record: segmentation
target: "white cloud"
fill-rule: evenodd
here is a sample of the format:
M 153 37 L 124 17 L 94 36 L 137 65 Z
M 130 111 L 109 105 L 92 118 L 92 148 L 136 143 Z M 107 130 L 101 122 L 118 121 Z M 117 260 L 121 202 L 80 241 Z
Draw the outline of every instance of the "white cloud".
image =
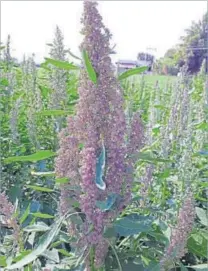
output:
M 199 20 L 206 11 L 207 1 L 200 1 L 195 1 L 99 1 L 99 8 L 105 23 L 110 29 L 113 35 L 113 40 L 117 45 L 117 53 L 116 58 L 126 59 L 125 58 L 135 59 L 138 51 L 151 47 L 157 48 L 157 55 L 162 56 L 166 50 L 177 43 L 185 28 L 189 27 L 192 20 Z M 1 40 L 5 41 L 8 34 L 11 34 L 14 51 L 12 54 L 20 59 L 25 52 L 28 55 L 35 53 L 37 61 L 41 61 L 47 53 L 45 44 L 51 42 L 53 38 L 53 34 L 56 24 L 60 26 L 64 34 L 65 40 L 65 44 L 77 54 L 79 53 L 78 47 L 82 38 L 79 32 L 81 28 L 80 19 L 82 12 L 82 1 L 1 1 Z

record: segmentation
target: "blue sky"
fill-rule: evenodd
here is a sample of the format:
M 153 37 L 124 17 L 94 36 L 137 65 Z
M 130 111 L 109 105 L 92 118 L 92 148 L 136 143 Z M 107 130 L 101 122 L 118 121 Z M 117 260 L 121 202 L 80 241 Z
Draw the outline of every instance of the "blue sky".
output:
M 149 47 L 156 48 L 156 57 L 163 56 L 165 52 L 179 41 L 180 36 L 184 34 L 184 29 L 190 26 L 192 20 L 198 21 L 207 10 L 207 1 L 198 1 L 99 1 L 99 9 L 103 17 L 104 22 L 110 29 L 113 35 L 112 44 L 117 43 L 115 60 L 120 59 L 135 59 L 139 51 L 145 50 Z M 52 42 L 55 26 L 59 25 L 64 34 L 66 47 L 71 49 L 75 54 L 79 54 L 78 46 L 82 39 L 82 37 L 79 32 L 81 28 L 80 19 L 82 11 L 82 1 L 1 1 L 1 41 L 5 41 L 8 34 L 11 34 L 13 51 L 13 56 L 21 59 L 24 53 L 28 56 L 35 52 L 37 62 L 42 61 L 47 54 L 47 48 L 46 43 Z

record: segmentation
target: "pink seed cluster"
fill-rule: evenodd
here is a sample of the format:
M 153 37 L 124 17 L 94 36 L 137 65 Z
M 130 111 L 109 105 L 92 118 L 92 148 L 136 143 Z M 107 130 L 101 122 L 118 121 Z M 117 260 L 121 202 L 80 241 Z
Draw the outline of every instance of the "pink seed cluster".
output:
M 9 200 L 5 192 L 1 192 L 3 193 L 0 193 L 0 215 L 3 215 L 3 224 L 8 227 L 13 229 L 14 233 L 15 240 L 18 242 L 20 235 L 20 229 L 16 219 L 14 218 L 14 214 L 15 210 L 14 207 L 10 201 L 9 203 Z
M 166 250 L 165 254 L 161 261 L 161 266 L 164 267 L 168 263 L 170 259 L 173 259 L 178 260 L 184 256 L 186 252 L 186 244 L 188 237 L 192 230 L 194 222 L 195 216 L 195 212 L 193 196 L 189 191 L 184 201 L 183 205 L 179 211 L 177 222 L 177 223 L 171 234 L 170 243 L 167 249 Z
M 90 1 L 84 1 L 84 11 L 82 19 L 84 39 L 80 47 L 81 51 L 85 50 L 89 56 L 90 60 L 97 75 L 97 84 L 93 83 L 90 79 L 86 69 L 82 68 L 80 74 L 80 82 L 78 90 L 79 94 L 79 101 L 76 107 L 76 115 L 68 120 L 68 127 L 60 133 L 60 147 L 56 161 L 56 172 L 59 177 L 66 177 L 70 179 L 70 183 L 62 187 L 61 194 L 61 208 L 64 213 L 71 208 L 70 203 L 65 199 L 71 197 L 70 192 L 66 192 L 72 185 L 76 185 L 81 188 L 81 192 L 73 191 L 73 192 L 80 204 L 81 211 L 85 214 L 85 220 L 82 235 L 82 241 L 89 247 L 94 247 L 95 251 L 95 266 L 101 266 L 108 250 L 108 245 L 103 236 L 104 228 L 116 218 L 118 214 L 131 199 L 131 186 L 133 179 L 133 170 L 135 159 L 135 155 L 142 145 L 143 137 L 143 128 L 139 115 L 135 114 L 129 132 L 126 123 L 124 108 L 123 94 L 119 83 L 114 75 L 110 55 L 111 51 L 110 44 L 111 35 L 108 29 L 103 25 L 102 18 L 97 9 L 97 3 Z M 104 176 L 104 181 L 106 185 L 106 189 L 102 190 L 97 187 L 95 182 L 96 174 L 96 163 L 103 145 L 104 144 L 106 152 L 106 162 Z M 120 196 L 122 200 L 110 210 L 105 212 L 99 209 L 96 204 L 97 201 L 105 201 L 109 194 L 114 193 Z

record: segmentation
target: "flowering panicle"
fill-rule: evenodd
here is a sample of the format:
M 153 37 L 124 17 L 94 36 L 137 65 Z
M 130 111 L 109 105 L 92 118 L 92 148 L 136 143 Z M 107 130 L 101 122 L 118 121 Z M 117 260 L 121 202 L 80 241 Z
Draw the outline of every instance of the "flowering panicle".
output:
M 79 101 L 76 107 L 77 114 L 68 120 L 68 127 L 60 133 L 60 148 L 56 162 L 56 171 L 58 176 L 63 177 L 68 177 L 70 180 L 69 188 L 71 184 L 81 187 L 81 193 L 75 193 L 80 204 L 81 211 L 85 214 L 85 220 L 83 228 L 82 239 L 87 246 L 94 248 L 95 256 L 95 265 L 98 266 L 102 265 L 108 249 L 108 245 L 103 236 L 104 227 L 111 223 L 118 213 L 131 198 L 130 190 L 133 177 L 133 165 L 137 151 L 141 148 L 143 135 L 142 124 L 138 113 L 134 116 L 129 138 L 125 140 L 129 133 L 126 123 L 124 108 L 123 94 L 119 84 L 114 76 L 110 55 L 111 51 L 110 44 L 111 35 L 108 29 L 103 25 L 101 16 L 98 12 L 96 2 L 89 1 L 85 1 L 82 22 L 84 26 L 82 32 L 84 39 L 80 47 L 81 51 L 85 50 L 88 55 L 97 75 L 97 83 L 95 84 L 90 80 L 86 70 L 82 68 L 80 74 L 80 84 L 78 89 L 79 97 Z M 98 201 L 105 202 L 110 198 L 112 199 L 114 194 L 114 201 L 111 209 L 103 210 L 97 205 Z M 63 210 L 69 210 L 70 204 L 65 205 L 61 204 Z M 62 192 L 61 202 L 66 203 Z M 120 197 L 120 201 L 116 199 Z
M 41 111 L 41 110 L 43 106 L 42 102 L 40 89 L 38 88 L 37 81 L 37 70 L 36 65 L 34 59 L 34 55 L 33 55 L 27 59 L 24 57 L 21 67 L 22 71 L 22 82 L 23 88 L 26 94 L 26 98 L 29 106 L 27 112 L 27 127 L 30 140 L 33 145 L 37 148 L 41 147 L 40 146 L 37 136 L 38 132 L 37 130 L 36 117 L 36 112 Z
M 14 104 L 10 112 L 10 127 L 12 138 L 12 140 L 16 143 L 18 143 L 18 139 L 19 135 L 18 130 L 18 120 L 19 108 L 21 104 L 21 99 L 17 99 Z
M 5 48 L 3 52 L 3 56 L 2 59 L 5 65 L 5 67 L 1 72 L 1 76 L 6 78 L 8 82 L 8 84 L 5 89 L 6 89 L 6 93 L 7 95 L 11 95 L 15 91 L 16 79 L 16 73 L 13 68 L 13 59 L 11 53 L 11 39 L 9 34 L 8 36 Z
M 166 250 L 165 254 L 161 261 L 161 267 L 165 268 L 168 264 L 171 259 L 178 260 L 184 256 L 186 252 L 186 244 L 189 234 L 191 233 L 194 222 L 195 216 L 195 212 L 193 196 L 189 191 L 186 196 L 183 205 L 179 211 L 177 222 L 176 226 L 173 228 L 170 239 L 170 243 Z
M 52 90 L 52 92 L 50 96 L 49 107 L 52 109 L 62 109 L 65 104 L 66 104 L 67 100 L 67 93 L 66 84 L 67 76 L 65 71 L 52 66 L 51 68 L 50 81 L 50 86 Z M 50 52 L 50 57 L 57 60 L 66 61 L 66 51 L 64 47 L 63 40 L 64 40 L 63 35 L 59 27 L 57 25 L 56 27 L 55 36 Z

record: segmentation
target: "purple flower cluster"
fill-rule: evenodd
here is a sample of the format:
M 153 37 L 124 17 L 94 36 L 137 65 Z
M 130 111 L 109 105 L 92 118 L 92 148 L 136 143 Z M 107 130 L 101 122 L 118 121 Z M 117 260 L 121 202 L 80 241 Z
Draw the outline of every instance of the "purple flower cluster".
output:
M 190 192 L 186 195 L 183 205 L 179 211 L 177 222 L 177 224 L 173 230 L 172 231 L 170 239 L 170 243 L 166 250 L 165 254 L 161 261 L 161 266 L 164 267 L 168 264 L 171 259 L 174 260 L 172 259 L 178 260 L 185 255 L 186 251 L 186 244 L 188 237 L 192 230 L 194 222 L 195 216 L 195 212 L 193 196 Z
M 82 20 L 83 28 L 82 32 L 84 39 L 80 47 L 81 51 L 84 50 L 88 53 L 90 60 L 97 74 L 97 83 L 95 84 L 90 80 L 87 71 L 83 68 L 80 73 L 79 97 L 79 101 L 76 108 L 76 115 L 68 120 L 68 126 L 60 135 L 60 147 L 56 164 L 56 172 L 59 177 L 68 177 L 71 183 L 66 185 L 62 188 L 61 195 L 61 208 L 64 213 L 70 210 L 70 204 L 66 202 L 66 198 L 70 197 L 70 193 L 67 192 L 67 186 L 76 185 L 81 188 L 81 193 L 77 193 L 77 199 L 80 203 L 81 210 L 86 216 L 83 228 L 83 235 L 82 240 L 89 247 L 94 247 L 95 251 L 95 266 L 101 266 L 108 250 L 108 245 L 103 236 L 104 228 L 116 218 L 118 214 L 131 199 L 131 185 L 133 178 L 133 167 L 135 160 L 134 154 L 142 147 L 143 132 L 142 125 L 139 115 L 135 114 L 132 124 L 130 132 L 127 129 L 124 110 L 124 104 L 122 91 L 112 69 L 112 65 L 110 55 L 111 51 L 110 44 L 111 35 L 108 29 L 102 24 L 102 18 L 98 12 L 96 2 L 88 1 L 84 1 L 84 12 Z M 97 186 L 95 181 L 96 175 L 96 165 L 99 156 L 102 150 L 103 144 L 106 151 L 106 160 L 103 177 L 107 189 L 101 189 Z M 112 209 L 105 211 L 98 208 L 96 204 L 97 201 L 105 201 L 110 194 L 113 193 L 120 196 L 121 200 Z

